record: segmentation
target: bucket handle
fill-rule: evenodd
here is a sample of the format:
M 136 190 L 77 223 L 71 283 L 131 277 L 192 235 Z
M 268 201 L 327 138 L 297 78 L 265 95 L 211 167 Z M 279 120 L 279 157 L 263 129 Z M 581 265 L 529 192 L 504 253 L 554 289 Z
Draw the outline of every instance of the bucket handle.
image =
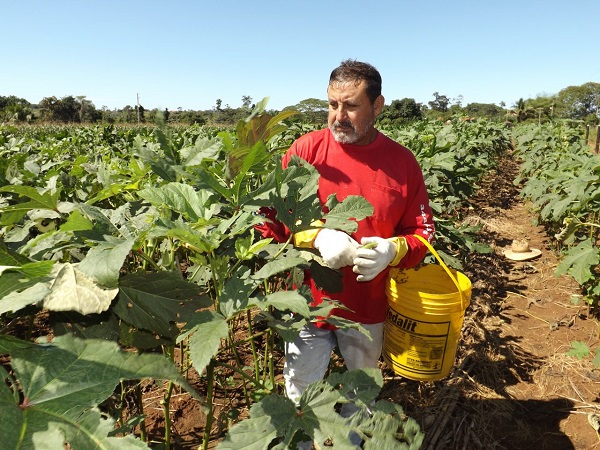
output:
M 464 300 L 463 293 L 461 289 L 458 281 L 456 277 L 455 277 L 436 251 L 426 239 L 418 234 L 412 235 L 423 243 L 433 255 L 437 260 L 453 282 L 457 288 L 460 296 L 461 302 L 461 306 L 464 306 Z

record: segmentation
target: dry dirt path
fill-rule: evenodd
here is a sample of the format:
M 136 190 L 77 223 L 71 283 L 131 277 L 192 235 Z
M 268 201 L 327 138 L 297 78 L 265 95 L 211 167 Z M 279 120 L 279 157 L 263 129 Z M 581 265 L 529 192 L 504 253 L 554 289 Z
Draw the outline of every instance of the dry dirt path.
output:
M 555 277 L 554 273 L 558 262 L 543 229 L 532 225 L 530 211 L 523 204 L 517 204 L 506 212 L 505 223 L 508 227 L 508 236 L 513 238 L 528 237 L 532 246 L 542 250 L 542 257 L 528 262 L 512 263 L 508 275 L 510 286 L 500 316 L 500 336 L 516 354 L 531 355 L 536 363 L 528 372 L 528 376 L 507 387 L 506 392 L 521 405 L 522 411 L 518 416 L 522 430 L 515 434 L 515 446 L 511 448 L 566 449 L 585 449 L 600 448 L 600 441 L 597 433 L 589 424 L 587 415 L 598 411 L 600 404 L 596 404 L 600 387 L 600 373 L 594 369 L 591 356 L 582 360 L 567 354 L 573 342 L 583 342 L 591 349 L 598 347 L 598 322 L 586 305 L 575 300 L 579 291 L 577 283 L 568 277 Z
M 493 247 L 494 253 L 487 255 L 474 255 L 471 263 L 464 270 L 473 283 L 472 302 L 467 311 L 455 370 L 447 379 L 437 382 L 421 383 L 404 380 L 389 373 L 384 395 L 404 406 L 408 415 L 418 420 L 427 435 L 423 449 L 483 449 L 530 450 L 600 449 L 600 437 L 588 422 L 588 412 L 600 412 L 600 372 L 593 367 L 591 355 L 581 360 L 567 354 L 573 341 L 585 342 L 593 351 L 600 346 L 598 335 L 598 321 L 585 305 L 574 305 L 571 298 L 580 292 L 576 283 L 568 277 L 555 277 L 554 272 L 558 262 L 552 240 L 547 237 L 543 227 L 534 225 L 534 215 L 518 196 L 518 188 L 511 183 L 519 166 L 509 158 L 483 182 L 477 197 L 463 219 L 468 223 L 482 225 L 481 239 Z M 528 239 L 530 247 L 543 251 L 538 258 L 528 261 L 514 262 L 504 257 L 503 250 L 509 247 L 514 239 Z

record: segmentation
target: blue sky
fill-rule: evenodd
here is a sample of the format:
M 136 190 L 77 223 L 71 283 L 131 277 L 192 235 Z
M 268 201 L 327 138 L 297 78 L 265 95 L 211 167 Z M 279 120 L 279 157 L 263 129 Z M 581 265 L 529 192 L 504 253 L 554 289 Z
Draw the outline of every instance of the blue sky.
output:
M 474 102 L 513 105 L 520 97 L 533 98 L 540 94 L 555 94 L 565 87 L 600 81 L 600 56 L 598 52 L 600 0 L 443 1 L 435 0 L 332 1 L 328 0 L 179 1 L 133 0 L 4 0 L 1 9 L 0 95 L 15 95 L 36 103 L 49 96 L 83 95 L 99 109 L 105 106 L 112 109 L 135 104 L 137 93 L 144 108 L 211 109 L 219 98 L 225 106 L 239 107 L 245 94 L 257 101 L 270 96 L 268 108 L 280 109 L 308 98 L 325 98 L 329 72 L 344 59 L 351 58 L 370 62 L 381 71 L 386 102 L 407 97 L 426 104 L 436 91 L 454 101 L 462 96 L 462 106 Z

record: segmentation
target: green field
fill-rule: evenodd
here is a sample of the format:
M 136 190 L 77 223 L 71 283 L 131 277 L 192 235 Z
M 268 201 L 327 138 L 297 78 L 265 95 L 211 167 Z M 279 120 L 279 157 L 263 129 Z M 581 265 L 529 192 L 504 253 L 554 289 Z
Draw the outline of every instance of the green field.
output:
M 316 195 L 318 176 L 313 169 L 293 164 L 283 171 L 278 160 L 294 139 L 315 126 L 291 121 L 291 113 L 268 114 L 259 107 L 248 120 L 240 120 L 235 127 L 171 126 L 163 122 L 146 126 L 0 125 L 0 258 L 0 325 L 1 371 L 6 382 L 0 387 L 3 416 L 0 431 L 8 448 L 38 448 L 42 440 L 59 448 L 67 441 L 73 448 L 156 448 L 156 431 L 145 428 L 143 406 L 125 408 L 126 403 L 139 401 L 139 380 L 164 380 L 164 423 L 159 441 L 163 448 L 175 448 L 169 409 L 173 394 L 185 392 L 207 411 L 200 448 L 209 448 L 212 424 L 225 423 L 219 448 L 239 448 L 240 442 L 257 442 L 256 448 L 267 448 L 270 442 L 290 443 L 310 423 L 297 415 L 294 405 L 282 395 L 277 363 L 281 340 L 290 339 L 305 322 L 326 314 L 333 305 L 309 308 L 310 292 L 291 288 L 307 267 L 317 274 L 325 269 L 315 254 L 260 238 L 253 227 L 264 219 L 256 213 L 260 206 L 273 205 L 279 212 L 278 218 L 293 232 L 303 230 L 322 215 Z M 390 124 L 381 127 L 382 132 L 413 150 L 423 169 L 437 226 L 436 248 L 447 264 L 460 269 L 472 253 L 492 251 L 476 238 L 477 227 L 461 223 L 480 179 L 496 167 L 499 156 L 512 149 L 523 164 L 517 182 L 550 235 L 556 235 L 556 251 L 564 255 L 556 273 L 568 273 L 580 283 L 585 301 L 596 305 L 600 297 L 598 236 L 600 205 L 600 157 L 590 152 L 583 139 L 583 128 L 571 123 L 526 124 L 510 127 L 483 119 L 451 121 L 423 120 L 402 126 Z M 416 422 L 402 414 L 401 406 L 381 401 L 373 410 L 374 418 L 361 424 L 376 437 L 394 440 L 382 423 L 404 431 L 405 448 L 417 448 L 423 436 Z M 326 222 L 349 232 L 371 207 L 360 197 L 331 203 Z M 313 421 L 325 423 L 346 390 L 324 383 L 307 393 L 306 403 L 315 407 Z M 383 382 L 380 373 L 334 374 L 335 386 L 362 385 L 368 394 L 365 404 L 376 397 Z M 244 404 L 216 405 L 215 390 L 243 393 Z M 331 426 L 345 434 L 356 425 L 342 421 Z M 241 412 L 251 407 L 251 419 Z

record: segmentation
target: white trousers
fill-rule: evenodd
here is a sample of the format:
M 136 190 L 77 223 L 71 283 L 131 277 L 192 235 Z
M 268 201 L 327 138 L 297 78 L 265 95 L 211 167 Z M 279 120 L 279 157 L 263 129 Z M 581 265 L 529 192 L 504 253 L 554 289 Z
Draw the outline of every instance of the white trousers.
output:
M 287 342 L 285 346 L 285 353 L 284 376 L 287 396 L 296 403 L 303 392 L 311 382 L 322 380 L 327 370 L 331 357 L 331 353 L 337 344 L 348 370 L 367 368 L 377 368 L 382 349 L 384 323 L 362 325 L 370 332 L 372 340 L 362 333 L 354 329 L 346 330 L 324 330 L 309 322 L 301 331 L 298 337 L 292 342 Z

